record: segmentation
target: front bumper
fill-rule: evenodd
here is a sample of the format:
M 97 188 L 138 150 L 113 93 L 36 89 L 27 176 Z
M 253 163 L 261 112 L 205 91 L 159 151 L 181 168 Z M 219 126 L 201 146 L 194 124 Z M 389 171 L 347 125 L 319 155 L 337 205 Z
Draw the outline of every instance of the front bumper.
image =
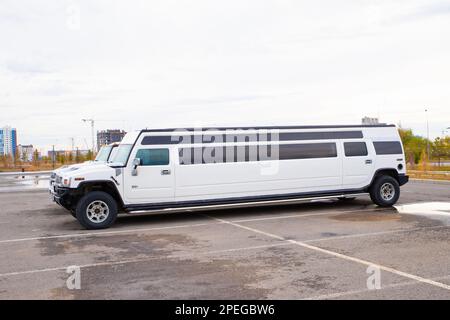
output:
M 65 208 L 67 208 L 70 189 L 69 188 L 59 187 L 54 185 L 50 188 L 50 192 L 52 200 L 61 206 Z
M 400 186 L 405 185 L 409 180 L 409 176 L 407 175 L 399 175 L 398 177 L 398 181 Z

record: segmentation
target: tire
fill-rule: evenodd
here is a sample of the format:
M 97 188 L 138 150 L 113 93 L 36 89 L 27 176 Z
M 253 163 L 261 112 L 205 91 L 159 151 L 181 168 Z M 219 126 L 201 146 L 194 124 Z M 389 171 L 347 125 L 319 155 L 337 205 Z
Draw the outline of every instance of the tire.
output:
M 95 229 L 104 229 L 110 227 L 115 221 L 117 217 L 118 211 L 117 203 L 113 197 L 107 193 L 99 191 L 91 192 L 82 197 L 79 201 L 76 208 L 76 218 L 83 227 L 90 230 Z
M 370 196 L 372 201 L 377 205 L 383 207 L 389 207 L 394 205 L 398 200 L 400 196 L 400 189 L 398 181 L 394 178 L 390 176 L 381 176 L 376 179 L 372 185 L 370 189 Z

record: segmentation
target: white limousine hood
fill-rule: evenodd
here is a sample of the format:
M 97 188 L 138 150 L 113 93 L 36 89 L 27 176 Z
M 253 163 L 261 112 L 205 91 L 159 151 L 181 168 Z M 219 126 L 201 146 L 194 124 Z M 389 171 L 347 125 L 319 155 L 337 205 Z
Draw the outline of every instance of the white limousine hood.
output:
M 64 173 L 62 179 L 71 179 L 70 188 L 77 188 L 80 182 L 105 180 L 109 181 L 111 180 L 111 176 L 114 177 L 116 176 L 116 169 L 113 168 L 105 164 L 95 164 L 97 165 L 82 166 L 75 170 L 69 171 Z

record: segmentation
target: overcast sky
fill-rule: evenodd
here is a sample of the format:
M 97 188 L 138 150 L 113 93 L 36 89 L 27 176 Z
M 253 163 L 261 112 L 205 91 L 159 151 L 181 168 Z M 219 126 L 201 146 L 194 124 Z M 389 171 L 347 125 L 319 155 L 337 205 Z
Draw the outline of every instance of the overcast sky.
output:
M 146 128 L 224 125 L 283 124 L 358 124 L 363 116 L 379 117 L 381 121 L 413 128 L 418 134 L 426 135 L 426 117 L 424 109 L 428 108 L 431 137 L 439 136 L 450 123 L 450 1 L 416 0 L 350 0 L 346 1 L 324 0 L 310 1 L 288 0 L 175 0 L 39 0 L 0 0 L 0 126 L 11 125 L 19 130 L 19 144 L 32 143 L 41 148 L 70 146 L 70 137 L 75 137 L 75 144 L 84 149 L 91 142 L 89 125 L 82 123 L 81 118 L 95 118 L 97 129 L 120 128 L 131 130 Z

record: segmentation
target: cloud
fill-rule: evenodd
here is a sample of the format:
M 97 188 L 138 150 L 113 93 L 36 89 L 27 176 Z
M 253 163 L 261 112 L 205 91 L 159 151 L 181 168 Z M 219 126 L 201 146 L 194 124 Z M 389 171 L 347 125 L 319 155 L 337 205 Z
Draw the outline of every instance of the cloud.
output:
M 328 0 L 310 2 L 285 0 L 254 1 L 183 1 L 179 0 L 141 1 L 72 0 L 61 1 L 3 0 L 0 9 L 0 41 L 5 44 L 0 52 L 0 125 L 9 124 L 18 128 L 22 142 L 46 145 L 76 137 L 80 145 L 90 138 L 90 128 L 81 122 L 82 118 L 96 118 L 98 129 L 123 126 L 127 131 L 144 127 L 189 126 L 195 123 L 213 124 L 358 123 L 363 116 L 380 116 L 382 121 L 411 126 L 419 133 L 424 134 L 423 117 L 424 106 L 429 107 L 432 135 L 440 135 L 444 121 L 450 122 L 449 101 L 450 66 L 448 59 L 450 52 L 450 19 L 444 16 L 449 13 L 449 5 L 442 1 L 407 0 L 348 1 L 344 3 Z M 79 28 L 70 28 L 71 15 L 79 11 Z M 80 10 L 68 10 L 73 5 Z

